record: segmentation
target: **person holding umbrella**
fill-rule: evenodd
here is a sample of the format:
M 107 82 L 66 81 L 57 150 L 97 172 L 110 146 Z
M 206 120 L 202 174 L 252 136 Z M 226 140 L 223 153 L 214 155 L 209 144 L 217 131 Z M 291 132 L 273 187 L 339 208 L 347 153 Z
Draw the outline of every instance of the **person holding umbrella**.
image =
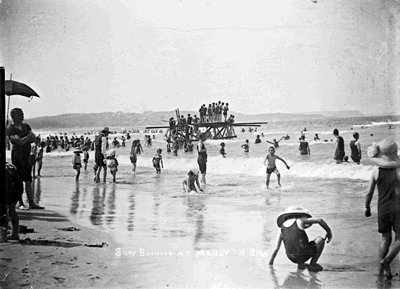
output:
M 25 189 L 28 199 L 30 209 L 43 209 L 45 208 L 36 204 L 33 199 L 32 178 L 32 162 L 30 161 L 31 143 L 35 142 L 36 138 L 35 134 L 33 133 L 29 124 L 23 122 L 25 116 L 21 108 L 13 108 L 10 113 L 12 121 L 7 127 L 7 131 L 6 133 L 12 145 L 11 158 L 11 162 L 17 168 L 19 176 L 25 184 Z M 21 198 L 20 202 L 21 206 L 25 207 Z

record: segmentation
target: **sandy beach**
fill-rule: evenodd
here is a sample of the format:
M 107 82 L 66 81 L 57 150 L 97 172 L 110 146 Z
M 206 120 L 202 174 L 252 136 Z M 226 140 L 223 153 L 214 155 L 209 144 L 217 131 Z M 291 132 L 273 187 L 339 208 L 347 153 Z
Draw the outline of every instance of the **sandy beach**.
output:
M 35 232 L 20 234 L 20 240 L 0 244 L 1 259 L 0 257 L 1 277 L 0 288 L 107 288 L 106 284 L 111 278 L 113 272 L 108 269 L 110 265 L 108 258 L 111 248 L 115 247 L 111 237 L 106 234 L 82 227 L 69 221 L 66 217 L 49 210 L 31 210 L 27 211 L 19 211 L 20 224 Z
M 95 184 L 82 182 L 77 189 L 71 178 L 42 178 L 40 187 L 42 203 L 47 210 L 18 211 L 21 224 L 35 232 L 20 235 L 21 240 L 0 244 L 1 256 L 1 288 L 400 288 L 399 265 L 398 258 L 392 263 L 393 280 L 387 281 L 377 275 L 378 262 L 377 257 L 380 236 L 376 231 L 375 220 L 364 218 L 362 204 L 366 182 L 360 181 L 355 183 L 354 188 L 349 188 L 333 196 L 299 183 L 296 187 L 251 195 L 239 194 L 228 196 L 211 185 L 209 191 L 214 190 L 213 194 L 183 196 L 154 191 L 150 194 L 144 190 L 132 192 L 132 187 L 122 183 Z M 333 240 L 326 247 L 320 261 L 325 270 L 317 273 L 299 270 L 285 257 L 284 249 L 280 251 L 273 267 L 267 264 L 276 234 L 276 217 L 280 211 L 293 203 L 296 199 L 307 205 L 317 215 L 322 215 L 333 229 Z M 56 187 L 60 203 L 70 201 L 68 212 L 57 204 L 48 204 Z M 127 204 L 132 212 L 125 215 L 118 198 L 129 199 Z M 323 234 L 323 230 L 318 227 L 309 229 L 310 239 Z M 219 179 L 209 176 L 210 184 L 217 183 Z M 119 218 L 127 219 L 118 230 Z M 327 186 L 333 186 L 334 180 L 327 180 Z M 136 176 L 138 184 L 145 174 Z M 372 217 L 377 217 L 374 209 Z

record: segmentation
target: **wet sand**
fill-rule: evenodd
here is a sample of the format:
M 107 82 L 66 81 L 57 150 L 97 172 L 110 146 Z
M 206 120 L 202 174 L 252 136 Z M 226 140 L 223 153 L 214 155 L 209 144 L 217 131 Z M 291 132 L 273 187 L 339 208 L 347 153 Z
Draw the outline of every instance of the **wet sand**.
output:
M 21 219 L 20 224 L 34 229 L 34 233 L 20 234 L 21 241 L 12 241 L 0 244 L 1 288 L 26 288 L 31 285 L 35 288 L 152 288 L 400 288 L 399 263 L 397 257 L 392 266 L 393 280 L 387 281 L 377 275 L 378 262 L 377 256 L 380 237 L 376 228 L 376 209 L 372 210 L 373 216 L 368 219 L 364 217 L 363 204 L 366 182 L 355 183 L 353 187 L 333 195 L 298 185 L 288 189 L 262 190 L 258 193 L 250 195 L 242 194 L 228 195 L 212 185 L 207 188 L 210 193 L 200 196 L 183 196 L 175 193 L 134 191 L 132 185 L 120 183 L 94 184 L 83 181 L 78 186 L 68 178 L 43 178 L 40 182 L 41 204 L 46 205 L 46 210 L 18 211 Z M 282 246 L 272 268 L 268 262 L 277 231 L 276 218 L 279 212 L 300 199 L 302 205 L 306 205 L 314 215 L 323 217 L 333 229 L 333 241 L 326 246 L 319 263 L 324 267 L 324 271 L 316 273 L 298 270 L 286 257 Z M 324 234 L 323 230 L 315 226 L 307 231 L 311 239 Z M 103 244 L 103 247 L 88 247 L 84 244 L 93 245 Z M 210 175 L 210 184 L 219 182 Z M 62 205 L 70 202 L 67 212 Z M 73 227 L 70 231 L 61 229 Z
M 109 269 L 110 265 L 108 258 L 110 251 L 115 245 L 111 237 L 104 233 L 77 225 L 69 221 L 69 219 L 53 211 L 45 210 L 32 210 L 24 211 L 18 210 L 21 225 L 35 232 L 20 233 L 20 241 L 9 241 L 5 243 L 0 243 L 0 288 L 106 288 L 106 284 L 113 274 Z

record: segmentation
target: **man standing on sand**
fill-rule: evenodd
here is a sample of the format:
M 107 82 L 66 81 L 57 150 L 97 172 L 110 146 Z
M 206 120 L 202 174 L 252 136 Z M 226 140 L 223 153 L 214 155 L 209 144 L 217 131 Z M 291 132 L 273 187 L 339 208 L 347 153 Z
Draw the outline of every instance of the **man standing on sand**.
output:
M 344 141 L 342 137 L 338 135 L 340 134 L 339 133 L 338 129 L 335 128 L 333 131 L 333 135 L 336 137 L 335 146 L 336 144 L 334 158 L 336 160 L 336 164 L 341 164 L 345 155 L 344 146 Z
M 34 202 L 34 195 L 32 185 L 32 160 L 30 159 L 31 149 L 31 143 L 35 142 L 36 138 L 35 134 L 33 133 L 29 124 L 23 122 L 25 116 L 21 108 L 13 108 L 10 113 L 13 122 L 7 126 L 7 135 L 12 144 L 11 159 L 12 163 L 17 169 L 19 177 L 25 183 L 25 189 L 29 203 L 29 209 L 43 209 L 45 208 L 38 205 Z M 20 209 L 26 209 L 21 198 L 20 203 Z
M 107 166 L 106 167 L 107 145 L 107 137 L 110 133 L 110 131 L 108 127 L 104 127 L 104 128 L 100 133 L 100 134 L 96 136 L 94 141 L 95 155 L 95 162 L 98 167 L 96 173 L 95 181 L 98 183 L 100 182 L 100 173 L 103 168 L 103 182 L 106 182 Z

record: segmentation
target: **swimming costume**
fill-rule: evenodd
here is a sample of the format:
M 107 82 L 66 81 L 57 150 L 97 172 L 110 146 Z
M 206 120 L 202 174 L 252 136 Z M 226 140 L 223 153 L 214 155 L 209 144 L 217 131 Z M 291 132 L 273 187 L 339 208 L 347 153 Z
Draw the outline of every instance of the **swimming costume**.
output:
M 385 233 L 390 232 L 392 228 L 396 233 L 400 233 L 400 182 L 397 177 L 397 169 L 393 168 L 389 169 L 379 168 L 379 172 L 377 180 L 378 196 L 379 194 L 378 203 L 378 233 Z
M 308 236 L 305 231 L 298 228 L 297 223 L 297 218 L 290 227 L 285 227 L 283 224 L 281 227 L 282 236 L 286 251 L 287 256 L 292 262 L 297 264 L 304 263 L 315 255 L 317 251 L 317 247 L 314 241 L 309 242 Z
M 204 173 L 206 173 L 207 165 L 206 166 L 207 160 L 207 153 L 206 151 L 200 152 L 198 147 L 197 145 L 198 157 L 197 161 L 198 163 L 200 172 L 203 174 Z M 203 143 L 201 143 L 201 149 L 204 149 L 205 147 Z
M 337 147 L 335 151 L 334 159 L 337 160 L 343 160 L 344 156 L 345 156 L 344 145 L 344 141 L 342 137 L 340 136 L 338 136 L 337 139 L 338 139 L 338 143 Z
M 105 167 L 106 165 L 104 162 L 104 156 L 101 152 L 102 144 L 102 138 L 105 137 L 101 134 L 96 136 L 94 141 L 95 153 L 95 162 L 98 166 Z
M 357 142 L 354 140 L 353 139 L 350 143 L 351 153 L 351 157 L 353 161 L 357 163 L 360 162 L 361 158 L 360 159 L 358 149 L 355 143 Z
M 274 173 L 278 175 L 279 173 L 279 172 L 276 167 L 272 168 L 268 168 L 268 166 L 266 172 L 268 174 Z
M 308 155 L 308 151 L 309 145 L 307 141 L 301 141 L 299 146 L 300 154 L 303 155 Z

